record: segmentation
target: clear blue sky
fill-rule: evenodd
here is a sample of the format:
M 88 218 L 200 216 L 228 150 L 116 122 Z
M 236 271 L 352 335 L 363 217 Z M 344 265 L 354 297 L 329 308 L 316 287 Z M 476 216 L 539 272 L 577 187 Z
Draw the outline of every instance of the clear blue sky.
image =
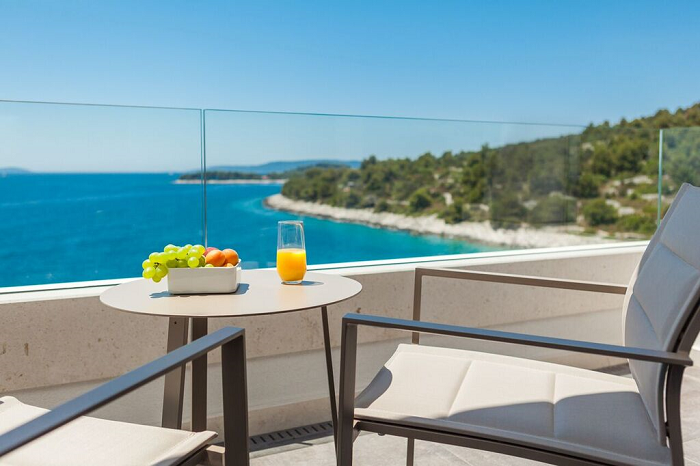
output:
M 395 115 L 486 120 L 584 124 L 651 114 L 661 107 L 673 109 L 700 101 L 700 2 L 694 1 L 363 1 L 229 1 L 225 2 L 77 1 L 45 2 L 0 0 L 0 99 L 37 100 L 355 114 Z M 82 109 L 61 111 L 0 106 L 0 166 L 17 165 L 39 170 L 121 170 L 182 169 L 196 167 L 197 125 L 193 115 L 114 113 Z M 220 117 L 219 131 L 211 134 L 211 163 L 245 163 L 307 157 L 361 158 L 374 151 L 385 155 L 416 155 L 421 151 L 469 148 L 482 142 L 500 143 L 524 136 L 537 137 L 562 130 L 470 128 L 407 124 L 386 129 L 382 123 L 269 118 Z

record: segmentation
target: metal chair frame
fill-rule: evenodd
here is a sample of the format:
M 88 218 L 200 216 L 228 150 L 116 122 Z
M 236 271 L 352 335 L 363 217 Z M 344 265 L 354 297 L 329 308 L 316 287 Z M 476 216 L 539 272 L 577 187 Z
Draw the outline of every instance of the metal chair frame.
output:
M 203 462 L 220 465 L 222 460 L 226 466 L 249 466 L 248 437 L 248 409 L 246 375 L 245 330 L 241 328 L 227 327 L 198 339 L 138 368 L 127 373 L 59 406 L 43 415 L 0 436 L 0 457 L 96 409 L 101 407 L 146 384 L 205 355 L 216 348 L 221 347 L 222 359 L 223 415 L 225 435 L 225 450 L 213 447 L 204 447 L 180 462 L 182 466 L 194 465 Z
M 420 333 L 424 333 L 516 344 L 661 363 L 666 371 L 665 397 L 666 409 L 666 431 L 673 466 L 684 465 L 680 410 L 682 378 L 685 368 L 694 364 L 688 355 L 700 330 L 700 301 L 696 303 L 672 352 L 522 334 L 420 321 L 423 277 L 428 276 L 441 278 L 458 279 L 624 295 L 627 289 L 626 285 L 591 282 L 453 269 L 415 268 L 413 320 L 354 314 L 345 315 L 342 323 L 338 446 L 337 457 L 339 466 L 352 466 L 353 440 L 361 430 L 407 438 L 407 466 L 413 465 L 415 439 L 491 451 L 548 463 L 569 466 L 614 464 L 619 466 L 625 463 L 612 463 L 603 459 L 558 449 L 545 449 L 539 445 L 507 440 L 494 436 L 463 435 L 402 424 L 396 421 L 378 422 L 354 419 L 355 384 L 357 355 L 357 331 L 359 326 L 378 327 L 412 332 L 412 342 L 418 345 Z

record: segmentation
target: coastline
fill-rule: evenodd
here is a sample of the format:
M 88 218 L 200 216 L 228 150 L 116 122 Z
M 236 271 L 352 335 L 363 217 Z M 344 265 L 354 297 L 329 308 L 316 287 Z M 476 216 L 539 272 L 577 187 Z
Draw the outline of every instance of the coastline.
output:
M 517 229 L 494 229 L 489 222 L 463 222 L 459 224 L 448 224 L 435 215 L 414 217 L 400 214 L 383 212 L 378 214 L 371 209 L 351 209 L 310 202 L 293 200 L 280 194 L 275 194 L 264 199 L 264 205 L 271 209 L 329 219 L 341 222 L 356 223 L 382 228 L 409 231 L 419 234 L 425 234 L 464 239 L 481 244 L 498 245 L 517 248 L 557 247 L 592 244 L 611 241 L 601 236 L 584 236 L 577 234 L 581 231 L 580 227 L 551 226 L 538 228 L 524 226 Z
M 223 184 L 246 185 L 270 185 L 283 184 L 287 181 L 283 179 L 248 179 L 226 180 L 218 180 L 214 179 L 212 180 L 208 179 L 206 184 Z M 200 180 L 186 180 L 178 179 L 171 182 L 174 184 L 200 184 L 203 182 Z

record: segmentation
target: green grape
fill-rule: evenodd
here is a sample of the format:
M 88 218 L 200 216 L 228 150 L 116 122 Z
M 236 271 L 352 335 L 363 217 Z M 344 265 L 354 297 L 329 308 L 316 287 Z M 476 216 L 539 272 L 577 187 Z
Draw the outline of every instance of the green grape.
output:
M 176 250 L 180 249 L 176 246 L 172 244 L 168 244 L 166 247 L 165 245 L 164 252 L 178 251 Z
M 189 258 L 187 261 L 188 266 L 191 268 L 196 268 L 198 267 L 200 263 L 198 258 L 194 257 L 189 257 Z
M 169 259 L 168 254 L 164 253 L 159 253 L 157 262 L 160 264 L 165 264 Z
M 186 259 L 188 256 L 188 249 L 187 249 L 184 247 L 183 247 L 179 249 L 176 254 L 176 258 L 182 260 Z
M 155 268 L 151 266 L 148 267 L 144 269 L 142 274 L 143 278 L 150 279 L 154 277 L 156 272 Z
M 199 266 L 201 267 L 205 266 L 206 262 L 205 258 L 202 256 L 200 256 L 199 259 Z
M 145 269 L 149 267 L 152 267 L 153 265 L 150 260 L 144 260 L 142 263 L 142 268 Z
M 169 268 L 176 268 L 178 267 L 178 263 L 176 259 L 171 259 L 166 262 L 166 266 Z
M 203 255 L 202 254 L 197 250 L 195 248 L 191 248 L 188 253 L 188 257 L 193 257 L 197 258 Z
M 210 263 L 208 264 L 207 264 L 203 267 L 208 268 L 213 268 L 214 266 L 214 265 Z
M 194 249 L 198 251 L 200 255 L 203 255 L 206 249 L 205 248 L 203 245 L 197 244 L 192 247 L 192 249 Z
M 161 278 L 165 277 L 168 273 L 168 269 L 166 265 L 162 264 L 159 264 L 155 269 L 155 276 Z
M 177 267 L 180 268 L 184 268 L 188 267 L 187 261 L 183 259 L 177 259 Z
M 155 252 L 153 252 L 149 255 L 148 259 L 151 263 L 155 263 L 158 262 L 159 253 Z
M 165 253 L 164 253 L 167 257 L 169 262 L 176 259 L 176 251 L 169 251 Z
M 153 277 L 152 280 L 156 283 L 160 282 L 162 278 L 157 276 L 157 275 Z
M 191 247 L 192 249 L 192 245 L 188 243 L 189 244 L 187 244 L 183 247 L 186 248 L 188 251 Z

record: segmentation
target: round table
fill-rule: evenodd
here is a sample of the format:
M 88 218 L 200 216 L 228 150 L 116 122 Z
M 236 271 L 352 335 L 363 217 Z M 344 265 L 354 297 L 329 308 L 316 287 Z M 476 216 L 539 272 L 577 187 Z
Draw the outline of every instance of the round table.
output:
M 192 319 L 192 341 L 206 335 L 208 330 L 208 318 L 266 315 L 320 308 L 321 312 L 332 420 L 335 434 L 337 422 L 337 406 L 334 383 L 328 322 L 327 306 L 346 300 L 360 293 L 362 287 L 357 281 L 338 275 L 308 272 L 300 285 L 283 285 L 275 270 L 243 270 L 241 281 L 237 292 L 230 294 L 182 295 L 170 295 L 165 282 L 155 283 L 150 280 L 140 279 L 124 283 L 109 289 L 101 294 L 100 299 L 104 305 L 122 311 L 140 314 L 169 317 L 167 348 L 169 352 L 187 343 L 189 320 Z M 185 370 L 181 368 L 166 375 L 165 381 L 162 423 L 164 427 L 181 429 Z M 192 431 L 206 430 L 207 355 L 192 362 Z

